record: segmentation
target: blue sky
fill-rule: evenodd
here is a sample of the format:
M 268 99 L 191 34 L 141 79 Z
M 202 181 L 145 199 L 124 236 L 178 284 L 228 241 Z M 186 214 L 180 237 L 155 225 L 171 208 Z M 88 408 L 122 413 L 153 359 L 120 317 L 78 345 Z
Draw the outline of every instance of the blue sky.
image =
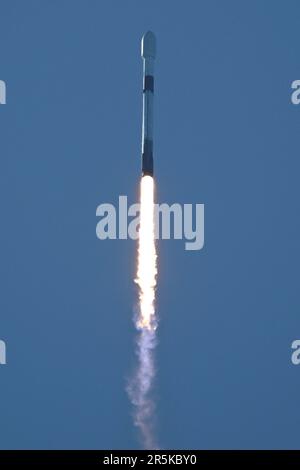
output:
M 0 367 L 0 448 L 44 449 L 137 448 L 139 444 L 124 386 L 134 366 L 134 331 L 132 316 L 136 303 L 136 290 L 133 282 L 136 259 L 134 241 L 101 241 L 96 238 L 96 207 L 103 202 L 116 203 L 120 194 L 127 194 L 130 202 L 136 202 L 140 169 L 142 85 L 141 35 L 150 28 L 156 33 L 158 43 L 155 106 L 155 167 L 158 202 L 205 203 L 205 247 L 200 252 L 186 252 L 182 241 L 162 241 L 158 244 L 159 262 L 158 310 L 160 321 L 157 366 L 158 435 L 162 447 L 183 449 L 248 448 L 299 448 L 299 370 L 291 364 L 291 342 L 300 337 L 299 306 L 299 109 L 290 102 L 292 80 L 299 79 L 299 2 L 245 1 L 162 1 L 4 0 L 0 6 L 1 79 L 7 83 L 7 104 L 0 107 L 1 145 L 0 196 L 1 225 L 0 240 L 0 338 L 6 340 L 8 365 Z

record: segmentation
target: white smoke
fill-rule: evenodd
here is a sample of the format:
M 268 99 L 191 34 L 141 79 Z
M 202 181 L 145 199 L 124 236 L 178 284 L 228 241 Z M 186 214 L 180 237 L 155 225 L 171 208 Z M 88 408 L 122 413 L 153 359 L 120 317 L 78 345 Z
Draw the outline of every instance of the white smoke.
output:
M 129 395 L 134 408 L 134 423 L 140 432 L 144 448 L 149 449 L 159 449 L 158 445 L 156 441 L 154 425 L 155 417 L 155 404 L 151 395 L 155 376 L 154 351 L 157 343 L 155 330 L 150 330 L 143 328 L 138 332 L 137 348 L 138 366 L 134 377 L 128 388 Z

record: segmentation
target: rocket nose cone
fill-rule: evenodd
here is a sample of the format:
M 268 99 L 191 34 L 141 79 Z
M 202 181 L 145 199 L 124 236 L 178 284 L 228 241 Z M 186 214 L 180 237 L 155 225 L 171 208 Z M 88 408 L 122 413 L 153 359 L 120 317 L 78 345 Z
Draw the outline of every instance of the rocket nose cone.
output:
M 148 33 L 145 33 L 142 39 L 141 46 L 141 54 L 143 58 L 155 58 L 156 54 L 156 39 L 154 33 L 150 31 L 146 32 Z

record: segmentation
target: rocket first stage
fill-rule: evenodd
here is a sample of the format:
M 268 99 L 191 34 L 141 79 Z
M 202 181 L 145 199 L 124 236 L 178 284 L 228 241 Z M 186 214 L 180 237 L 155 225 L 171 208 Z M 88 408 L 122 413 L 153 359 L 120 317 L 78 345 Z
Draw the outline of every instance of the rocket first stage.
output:
M 141 49 L 141 53 L 143 60 L 143 115 L 142 138 L 142 176 L 147 175 L 153 176 L 153 110 L 154 88 L 154 61 L 156 53 L 156 40 L 153 32 L 149 31 L 142 37 Z

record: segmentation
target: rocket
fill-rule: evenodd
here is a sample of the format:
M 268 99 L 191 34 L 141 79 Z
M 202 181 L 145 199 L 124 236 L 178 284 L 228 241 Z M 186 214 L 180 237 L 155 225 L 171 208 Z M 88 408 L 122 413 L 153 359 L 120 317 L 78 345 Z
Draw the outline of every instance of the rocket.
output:
M 142 176 L 147 175 L 153 176 L 153 110 L 154 88 L 154 61 L 156 54 L 156 41 L 154 33 L 149 31 L 143 35 L 141 46 L 141 55 L 143 59 L 143 114 L 142 137 Z

